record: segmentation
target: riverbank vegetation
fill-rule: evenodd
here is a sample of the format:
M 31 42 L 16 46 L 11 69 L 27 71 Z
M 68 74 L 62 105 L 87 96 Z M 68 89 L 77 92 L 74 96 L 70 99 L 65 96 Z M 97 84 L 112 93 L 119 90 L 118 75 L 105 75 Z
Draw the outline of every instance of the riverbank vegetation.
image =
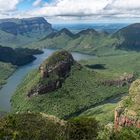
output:
M 0 88 L 3 87 L 1 86 L 5 84 L 8 77 L 15 71 L 16 67 L 8 63 L 6 63 L 0 62 Z

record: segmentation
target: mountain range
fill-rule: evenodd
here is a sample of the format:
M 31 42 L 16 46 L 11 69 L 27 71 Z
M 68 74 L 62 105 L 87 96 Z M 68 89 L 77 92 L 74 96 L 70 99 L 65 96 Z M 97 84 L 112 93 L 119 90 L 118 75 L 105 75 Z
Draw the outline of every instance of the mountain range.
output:
M 140 44 L 139 40 L 140 32 L 140 24 L 138 23 L 127 26 L 121 29 L 120 29 L 114 33 L 110 34 L 104 31 L 99 32 L 94 29 L 86 29 L 81 31 L 77 33 L 74 33 L 69 30 L 65 28 L 58 31 L 57 31 L 53 29 L 51 24 L 47 22 L 46 18 L 40 17 L 34 17 L 36 18 L 18 19 L 1 19 L 0 22 L 0 44 L 4 46 L 17 47 L 41 48 L 56 48 L 63 49 L 61 48 L 71 51 L 76 51 L 84 53 L 93 54 L 101 54 L 105 55 L 109 53 L 114 53 L 118 52 L 115 50 L 132 51 L 140 51 Z
M 59 31 L 51 33 L 44 38 L 38 41 L 24 47 L 39 48 L 54 48 L 63 49 L 61 48 L 71 51 L 76 51 L 84 53 L 93 54 L 108 54 L 108 53 L 112 54 L 117 52 L 117 50 L 128 51 L 140 51 L 140 42 L 139 44 L 140 37 L 139 39 L 140 33 L 140 25 L 139 23 L 137 24 L 133 24 L 123 28 L 112 34 L 110 34 L 106 32 L 99 32 L 93 29 L 89 29 L 83 30 L 78 33 L 73 33 L 67 29 L 65 28 Z
M 55 30 L 52 28 L 51 24 L 46 21 L 43 17 L 34 17 L 36 18 L 19 19 L 13 19 L 15 18 L 7 19 L 0 19 L 0 44 L 5 46 L 9 46 L 16 47 L 22 46 L 37 40 L 44 37 L 45 36 L 49 34 Z

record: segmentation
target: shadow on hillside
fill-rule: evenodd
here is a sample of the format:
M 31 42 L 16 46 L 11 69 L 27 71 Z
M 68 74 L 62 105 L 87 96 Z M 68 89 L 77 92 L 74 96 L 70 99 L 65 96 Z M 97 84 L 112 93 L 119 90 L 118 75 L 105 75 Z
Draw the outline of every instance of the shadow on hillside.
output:
M 96 69 L 101 70 L 106 69 L 105 66 L 105 64 L 95 64 L 93 65 L 84 65 L 87 67 L 91 69 Z

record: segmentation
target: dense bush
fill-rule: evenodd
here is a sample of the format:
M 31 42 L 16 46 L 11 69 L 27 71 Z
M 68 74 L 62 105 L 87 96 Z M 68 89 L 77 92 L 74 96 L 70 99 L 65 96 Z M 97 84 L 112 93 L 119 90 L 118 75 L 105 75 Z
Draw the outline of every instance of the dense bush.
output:
M 98 123 L 95 119 L 91 118 L 76 118 L 72 119 L 67 122 L 59 119 L 53 116 L 51 116 L 44 114 L 27 113 L 21 114 L 12 114 L 4 117 L 0 119 L 0 139 L 4 139 L 6 138 L 9 140 L 95 140 L 98 134 Z
M 140 130 L 139 128 L 131 127 L 124 127 L 117 131 L 115 131 L 112 129 L 105 129 L 107 128 L 100 130 L 100 132 L 98 136 L 97 140 L 140 140 Z
M 91 118 L 86 118 L 80 117 L 82 118 L 75 118 L 68 121 L 67 128 L 67 134 L 68 140 L 95 140 L 98 134 L 98 123 L 95 119 Z
M 64 140 L 65 128 L 65 122 L 61 121 L 58 119 L 52 116 L 47 116 L 39 114 L 15 114 L 13 115 L 9 115 L 1 119 L 0 120 L 0 139 L 5 139 L 7 136 L 8 140 Z

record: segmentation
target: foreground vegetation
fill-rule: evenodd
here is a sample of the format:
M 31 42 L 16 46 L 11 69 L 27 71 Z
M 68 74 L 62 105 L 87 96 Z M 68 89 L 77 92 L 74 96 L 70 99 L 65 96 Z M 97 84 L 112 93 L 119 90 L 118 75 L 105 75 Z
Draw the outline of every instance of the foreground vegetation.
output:
M 10 139 L 17 140 L 21 140 L 19 139 L 26 140 L 77 140 L 139 140 L 140 138 L 140 129 L 139 129 L 132 127 L 128 127 L 120 129 L 120 131 L 114 131 L 113 127 L 110 125 L 109 127 L 109 125 L 105 127 L 99 124 L 94 118 L 80 117 L 71 119 L 67 121 L 61 120 L 53 116 L 50 116 L 46 114 L 42 113 L 19 113 L 17 114 L 11 114 L 4 117 L 0 118 L 0 139 L 5 139 L 12 140 Z
M 93 140 L 97 137 L 98 133 L 98 123 L 95 119 L 83 118 L 78 118 L 72 119 L 66 122 L 67 121 L 60 120 L 57 118 L 53 116 L 49 116 L 45 114 L 40 113 L 38 114 L 31 113 L 27 113 L 25 114 L 12 114 L 7 116 L 0 119 L 0 138 L 2 139 L 6 138 L 9 140 L 13 139 L 14 140 L 20 140 L 18 139 L 27 140 L 32 140 L 30 139 L 37 140 L 83 140 L 81 139 L 88 140 Z

